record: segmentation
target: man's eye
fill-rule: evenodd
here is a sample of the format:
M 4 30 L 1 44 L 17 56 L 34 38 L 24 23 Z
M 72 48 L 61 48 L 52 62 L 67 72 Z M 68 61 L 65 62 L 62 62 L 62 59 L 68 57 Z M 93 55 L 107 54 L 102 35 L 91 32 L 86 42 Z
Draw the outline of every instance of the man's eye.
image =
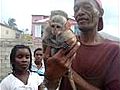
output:
M 93 7 L 92 6 L 92 5 L 87 4 L 83 6 L 83 8 L 89 11 L 91 11 Z
M 76 13 L 79 9 L 79 7 L 77 6 L 76 7 L 75 5 L 74 10 Z

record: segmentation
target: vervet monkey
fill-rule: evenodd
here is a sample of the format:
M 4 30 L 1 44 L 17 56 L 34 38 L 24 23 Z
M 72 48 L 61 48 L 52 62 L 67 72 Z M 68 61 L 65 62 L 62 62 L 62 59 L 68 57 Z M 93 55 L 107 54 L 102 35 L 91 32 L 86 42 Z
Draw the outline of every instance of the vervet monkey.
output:
M 52 47 L 51 48 L 51 56 L 55 54 L 58 50 L 62 48 L 66 49 L 71 48 L 76 44 L 77 40 L 75 35 L 70 28 L 70 24 L 66 13 L 58 10 L 59 11 L 55 11 L 51 12 L 51 14 L 50 19 L 44 31 L 43 32 L 43 38 L 42 42 L 44 51 L 43 49 L 44 52 L 46 48 L 48 46 Z M 68 70 L 69 74 L 68 72 L 68 77 L 73 88 L 73 90 L 76 90 L 75 84 L 73 79 L 72 78 L 72 73 L 71 75 L 70 70 Z

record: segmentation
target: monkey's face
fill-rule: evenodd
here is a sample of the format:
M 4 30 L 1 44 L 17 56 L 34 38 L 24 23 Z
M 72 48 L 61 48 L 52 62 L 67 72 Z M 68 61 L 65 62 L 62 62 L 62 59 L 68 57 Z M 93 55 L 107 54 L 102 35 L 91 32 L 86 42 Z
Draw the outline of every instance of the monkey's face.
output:
M 66 27 L 65 26 L 66 22 L 67 22 L 66 18 L 63 18 L 65 17 L 58 15 L 56 15 L 52 17 L 50 21 L 50 26 L 52 31 L 51 31 L 53 35 L 57 36 L 63 32 L 64 32 Z
M 63 32 L 63 26 L 58 23 L 51 23 L 51 27 L 52 31 L 51 31 L 53 35 L 56 35 L 57 36 Z

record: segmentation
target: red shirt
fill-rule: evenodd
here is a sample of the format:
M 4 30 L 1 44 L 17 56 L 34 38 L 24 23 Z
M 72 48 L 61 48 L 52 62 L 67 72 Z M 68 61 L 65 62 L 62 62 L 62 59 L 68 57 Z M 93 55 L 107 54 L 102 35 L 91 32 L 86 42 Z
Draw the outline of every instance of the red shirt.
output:
M 75 71 L 81 76 L 89 83 L 101 89 L 102 90 L 120 90 L 120 48 L 118 44 L 113 42 L 109 40 L 105 40 L 105 42 L 101 44 L 97 45 L 85 45 L 81 44 L 81 45 L 77 52 L 75 60 L 73 60 L 72 67 L 74 71 Z M 64 77 L 62 80 L 60 88 L 60 90 L 72 90 L 72 89 L 67 78 Z

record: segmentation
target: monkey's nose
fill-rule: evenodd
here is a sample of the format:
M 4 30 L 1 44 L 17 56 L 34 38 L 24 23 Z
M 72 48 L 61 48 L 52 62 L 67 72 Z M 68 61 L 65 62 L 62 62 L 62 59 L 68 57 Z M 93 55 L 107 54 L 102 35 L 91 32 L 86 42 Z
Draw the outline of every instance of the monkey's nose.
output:
M 58 34 L 57 30 L 53 30 L 52 33 L 53 35 L 57 35 Z

